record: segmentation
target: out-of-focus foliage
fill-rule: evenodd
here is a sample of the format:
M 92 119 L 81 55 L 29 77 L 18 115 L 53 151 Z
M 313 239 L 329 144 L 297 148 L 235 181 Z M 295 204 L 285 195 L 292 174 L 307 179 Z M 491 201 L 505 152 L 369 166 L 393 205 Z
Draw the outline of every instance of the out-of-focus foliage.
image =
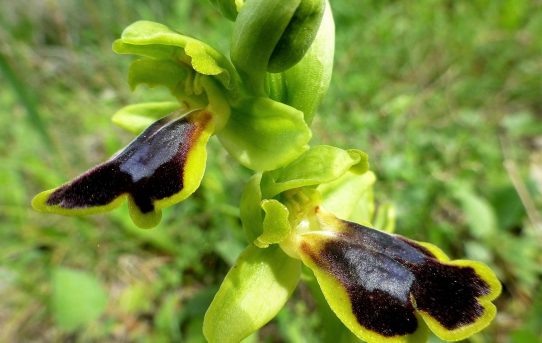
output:
M 130 140 L 130 136 L 110 124 L 111 115 L 120 107 L 134 102 L 171 100 L 165 90 L 140 88 L 131 94 L 125 79 L 130 58 L 114 56 L 110 45 L 127 25 L 139 19 L 154 20 L 208 41 L 227 55 L 227 39 L 233 27 L 207 1 L 0 1 L 0 285 L 0 342 L 74 340 L 164 342 L 174 341 L 201 342 L 203 315 L 222 279 L 245 244 L 237 207 L 243 183 L 250 174 L 233 162 L 214 140 L 210 142 L 208 168 L 201 187 L 191 199 L 165 211 L 161 226 L 148 231 L 138 229 L 129 221 L 127 208 L 104 216 L 69 218 L 39 215 L 30 209 L 29 202 L 35 192 L 61 183 L 109 156 Z M 398 221 L 395 232 L 439 245 L 453 258 L 464 256 L 489 263 L 504 284 L 504 292 L 497 302 L 499 314 L 490 328 L 469 340 L 473 342 L 535 342 L 542 339 L 542 313 L 542 2 L 525 0 L 419 1 L 332 1 L 337 28 L 336 65 L 329 93 L 314 122 L 316 143 L 352 146 L 368 152 L 378 180 L 374 196 L 383 209 L 394 202 Z M 311 278 L 303 272 L 303 282 L 282 312 L 251 341 L 352 341 L 352 337 L 333 316 Z M 68 293 L 62 302 L 54 291 L 64 267 L 85 272 L 75 282 L 101 284 L 109 300 L 95 321 L 95 313 L 71 312 Z M 61 323 L 66 313 L 78 313 L 82 326 Z

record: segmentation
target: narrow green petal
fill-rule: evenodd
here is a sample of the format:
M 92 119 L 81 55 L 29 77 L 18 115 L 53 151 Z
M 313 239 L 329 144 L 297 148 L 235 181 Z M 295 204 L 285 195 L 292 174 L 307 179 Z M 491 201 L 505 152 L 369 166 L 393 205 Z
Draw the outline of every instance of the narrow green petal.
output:
M 290 162 L 309 148 L 307 144 L 311 137 L 311 131 L 305 123 L 301 112 L 291 107 L 267 98 L 248 98 L 239 103 L 232 105 L 230 119 L 222 131 L 217 134 L 220 140 L 229 153 L 245 166 L 253 170 L 262 171 L 276 169 Z
M 228 273 L 205 315 L 203 329 L 205 337 L 209 342 L 232 343 L 237 343 L 259 329 L 271 320 L 285 304 L 298 283 L 301 269 L 300 261 L 290 258 L 279 247 L 275 245 L 263 250 L 251 245 L 241 254 L 236 263 Z
M 275 199 L 267 199 L 262 201 L 261 207 L 265 213 L 263 224 L 263 233 L 254 242 L 255 245 L 261 248 L 266 248 L 271 244 L 279 243 L 289 235 L 291 231 L 290 223 L 288 219 L 289 213 L 287 207 Z

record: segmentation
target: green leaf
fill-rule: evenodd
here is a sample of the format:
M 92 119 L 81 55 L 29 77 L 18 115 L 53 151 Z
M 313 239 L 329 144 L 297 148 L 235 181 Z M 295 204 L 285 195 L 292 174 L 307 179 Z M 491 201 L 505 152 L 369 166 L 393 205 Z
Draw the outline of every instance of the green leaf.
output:
M 476 194 L 474 190 L 470 186 L 459 184 L 457 185 L 452 185 L 452 193 L 461 205 L 466 221 L 473 236 L 479 238 L 487 238 L 495 233 L 497 229 L 497 221 L 496 216 L 489 202 L 485 199 Z
M 322 205 L 325 209 L 333 213 L 339 218 L 354 221 L 369 226 L 372 224 L 372 220 L 374 213 L 374 203 L 372 187 L 376 180 L 376 177 L 373 172 L 369 171 L 361 175 L 349 171 L 335 181 L 318 186 L 318 190 L 322 195 L 323 200 Z
M 276 245 L 270 247 L 266 249 L 261 249 L 250 245 L 241 255 L 236 263 L 228 273 L 207 312 L 204 319 L 203 331 L 206 338 L 209 342 L 237 343 L 269 322 L 285 304 L 299 281 L 301 262 L 289 257 Z
M 149 126 L 154 122 L 172 112 L 181 108 L 181 105 L 177 102 L 147 102 L 149 103 L 144 103 L 129 105 L 122 108 L 113 115 L 112 120 L 115 124 L 127 130 L 136 134 L 140 134 L 143 130 Z
M 287 105 L 265 98 L 248 98 L 238 103 L 233 105 L 228 123 L 218 135 L 220 140 L 229 153 L 243 165 L 251 169 L 259 171 L 272 170 L 280 167 L 290 162 L 309 148 L 307 144 L 311 137 L 311 132 L 303 119 L 303 113 Z
M 105 309 L 108 301 L 106 293 L 98 280 L 92 275 L 85 272 L 64 268 L 56 268 L 52 274 L 52 282 L 53 290 L 51 302 L 51 307 L 54 319 L 59 327 L 65 330 L 71 331 L 88 324 L 98 319 Z
M 264 198 L 271 198 L 278 194 L 291 189 L 322 184 L 336 180 L 350 170 L 353 172 L 360 174 L 368 170 L 368 160 L 367 156 L 364 152 L 355 149 L 345 150 L 331 146 L 323 145 L 313 147 L 288 165 L 280 169 L 269 172 L 263 174 L 262 178 L 261 187 Z
M 116 53 L 123 54 L 133 54 L 160 60 L 170 60 L 187 64 L 197 72 L 204 75 L 209 75 L 216 76 L 219 81 L 228 89 L 232 89 L 238 77 L 235 70 L 227 58 L 219 52 L 207 44 L 193 38 L 179 34 L 162 24 L 149 21 L 137 21 L 126 28 L 123 32 L 120 39 L 114 42 L 113 49 Z
M 153 305 L 155 289 L 153 285 L 151 284 L 140 281 L 137 281 L 123 289 L 118 299 L 118 308 L 124 312 L 130 314 L 136 314 L 140 312 L 150 311 L 152 309 Z
M 261 248 L 266 248 L 271 244 L 279 243 L 287 237 L 291 231 L 291 227 L 288 219 L 289 213 L 287 207 L 280 202 L 274 199 L 267 200 L 262 200 L 261 207 L 265 213 L 263 224 L 263 233 L 254 242 L 255 245 Z

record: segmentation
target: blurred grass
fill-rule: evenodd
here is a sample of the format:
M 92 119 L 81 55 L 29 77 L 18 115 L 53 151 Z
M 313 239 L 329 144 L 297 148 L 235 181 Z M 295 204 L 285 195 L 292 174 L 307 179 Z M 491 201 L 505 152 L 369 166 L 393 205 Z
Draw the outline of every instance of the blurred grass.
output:
M 1 342 L 40 341 L 74 341 L 201 342 L 201 318 L 223 276 L 245 242 L 239 226 L 236 207 L 247 171 L 238 167 L 214 141 L 203 186 L 191 199 L 166 211 L 161 226 L 149 232 L 132 227 L 125 207 L 107 216 L 68 218 L 36 214 L 28 207 L 33 194 L 62 183 L 111 155 L 130 140 L 130 136 L 109 124 L 110 115 L 122 106 L 136 101 L 167 99 L 165 91 L 140 89 L 131 94 L 126 83 L 127 57 L 114 56 L 109 46 L 127 24 L 139 19 L 159 20 L 185 33 L 202 38 L 225 52 L 231 27 L 206 1 L 49 1 L 27 0 L 20 2 L 0 1 L 0 55 L 4 63 L 0 75 L 0 268 L 0 338 Z M 333 0 L 337 29 L 336 67 L 330 91 L 314 124 L 315 141 L 367 150 L 379 179 L 375 197 L 383 204 L 393 201 L 398 213 L 397 233 L 438 244 L 454 258 L 466 257 L 485 261 L 497 271 L 506 289 L 497 303 L 500 313 L 492 326 L 470 342 L 542 342 L 542 256 L 540 211 L 542 203 L 542 2 L 525 0 L 417 1 L 366 0 L 355 3 Z M 282 313 L 253 340 L 298 342 L 309 341 L 348 341 L 352 338 L 340 328 L 308 279 Z M 77 330 L 62 330 L 51 314 L 52 276 L 60 267 L 82 270 L 97 278 L 109 295 L 109 305 L 99 321 Z M 50 136 L 51 146 L 46 145 L 44 137 Z

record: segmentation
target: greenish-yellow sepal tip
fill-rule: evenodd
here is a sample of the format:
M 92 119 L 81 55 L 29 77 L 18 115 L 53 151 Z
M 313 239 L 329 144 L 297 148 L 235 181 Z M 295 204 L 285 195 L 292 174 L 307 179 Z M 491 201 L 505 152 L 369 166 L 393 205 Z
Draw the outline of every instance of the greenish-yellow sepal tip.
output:
M 156 226 L 160 223 L 162 215 L 162 211 L 158 209 L 154 209 L 154 210 L 147 213 L 142 213 L 134 202 L 130 197 L 128 203 L 129 213 L 131 218 L 135 225 L 143 229 L 148 229 L 152 228 Z

